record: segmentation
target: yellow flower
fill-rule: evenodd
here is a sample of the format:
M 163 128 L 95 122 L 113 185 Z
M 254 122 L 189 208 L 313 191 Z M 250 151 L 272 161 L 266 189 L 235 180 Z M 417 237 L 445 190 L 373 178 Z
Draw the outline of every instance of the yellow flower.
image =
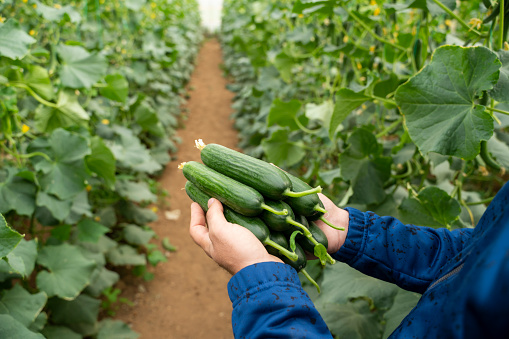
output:
M 32 4 L 32 6 L 35 10 L 37 8 L 37 4 L 33 3 L 35 4 Z
M 303 18 L 304 16 L 302 13 L 298 15 L 299 18 Z
M 155 13 L 153 13 L 150 15 L 151 19 L 156 19 L 156 17 L 157 17 Z
M 469 22 L 470 26 L 472 26 L 472 28 L 477 28 L 478 30 L 480 29 L 482 24 L 482 20 L 481 20 L 477 18 L 472 18 Z
M 441 24 L 437 27 L 441 30 L 444 30 L 445 29 L 445 25 Z
M 362 68 L 362 64 L 359 62 L 357 62 L 356 66 L 360 71 Z
M 0 23 L 2 23 L 6 20 L 5 17 L 0 16 Z
M 374 16 L 376 16 L 380 15 L 381 10 L 379 9 L 381 8 L 377 7 L 374 12 Z
M 27 0 L 23 0 L 23 3 L 27 3 L 29 1 Z
M 152 1 L 151 6 L 152 8 L 156 8 L 157 6 L 157 4 L 153 2 Z
M 446 26 L 450 27 L 452 25 L 452 21 L 450 19 L 446 19 L 444 23 L 445 23 Z
M 95 216 L 94 219 L 96 222 L 100 222 L 101 220 L 100 216 Z
M 365 110 L 367 109 L 367 106 L 364 104 L 362 104 L 361 107 L 364 111 Z
M 61 9 L 61 5 L 59 4 L 54 4 L 54 8 L 59 9 Z
M 378 5 L 377 4 L 375 0 L 371 0 L 370 3 L 371 7 L 372 6 Z
M 398 32 L 394 32 L 394 36 L 396 39 L 399 35 L 399 33 Z
M 127 53 L 126 49 L 121 49 L 121 54 L 126 54 Z
M 349 37 L 345 35 L 343 39 L 343 42 L 346 43 L 349 41 Z
M 30 127 L 28 125 L 24 124 L 23 123 L 21 130 L 23 134 L 27 133 L 30 129 Z
M 91 185 L 87 185 L 86 187 L 86 191 L 89 192 L 92 190 L 92 186 Z
M 105 125 L 109 125 L 110 123 L 111 122 L 107 119 L 102 119 L 101 123 Z
M 374 53 L 376 49 L 376 46 L 373 45 L 372 47 L 371 45 L 369 49 L 370 53 Z
M 157 213 L 158 211 L 158 207 L 156 206 L 154 206 L 151 208 L 152 212 Z
M 417 29 L 415 25 L 412 29 L 412 35 L 415 36 L 417 32 Z
M 506 42 L 504 42 L 504 49 L 507 51 L 509 51 L 509 44 L 506 40 Z

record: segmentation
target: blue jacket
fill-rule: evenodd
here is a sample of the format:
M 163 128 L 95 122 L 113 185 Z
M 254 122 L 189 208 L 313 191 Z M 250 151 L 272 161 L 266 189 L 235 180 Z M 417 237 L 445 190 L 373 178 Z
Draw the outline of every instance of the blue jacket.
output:
M 334 254 L 335 258 L 368 275 L 394 283 L 405 289 L 423 294 L 419 302 L 390 337 L 393 338 L 509 338 L 509 184 L 506 184 L 495 197 L 482 217 L 475 229 L 463 229 L 451 231 L 403 224 L 392 217 L 380 217 L 371 212 L 364 213 L 347 207 L 350 219 L 347 239 L 341 249 Z M 276 263 L 259 263 L 245 268 L 233 276 L 228 285 L 229 296 L 233 304 L 232 323 L 235 338 L 333 338 L 309 297 L 302 289 L 296 271 L 288 265 Z

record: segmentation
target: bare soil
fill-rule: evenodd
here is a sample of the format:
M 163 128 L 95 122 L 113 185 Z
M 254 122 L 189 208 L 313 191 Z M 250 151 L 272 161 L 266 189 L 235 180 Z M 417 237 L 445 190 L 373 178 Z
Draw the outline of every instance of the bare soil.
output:
M 160 245 L 162 238 L 167 237 L 179 250 L 168 255 L 168 262 L 160 264 L 151 271 L 156 275 L 152 281 L 146 282 L 141 279 L 128 279 L 121 282 L 122 295 L 135 303 L 133 307 L 123 305 L 118 311 L 116 317 L 130 324 L 140 335 L 140 339 L 179 338 L 212 338 L 216 339 L 233 338 L 231 326 L 231 315 L 232 307 L 227 292 L 227 285 L 230 275 L 209 258 L 192 240 L 189 235 L 190 209 L 190 200 L 183 189 L 186 181 L 178 167 L 180 162 L 200 159 L 199 150 L 194 147 L 195 139 L 203 139 L 205 143 L 217 143 L 236 149 L 237 135 L 230 120 L 232 95 L 225 87 L 228 82 L 223 78 L 220 66 L 222 60 L 220 46 L 217 40 L 210 40 L 205 42 L 197 58 L 197 65 L 189 85 L 191 92 L 186 107 L 188 111 L 182 122 L 185 127 L 177 133 L 182 140 L 176 159 L 168 164 L 159 182 L 170 193 L 168 211 L 181 210 L 180 218 L 174 221 L 166 219 L 163 208 L 158 212 L 159 220 L 151 225 L 158 236 L 156 243 Z

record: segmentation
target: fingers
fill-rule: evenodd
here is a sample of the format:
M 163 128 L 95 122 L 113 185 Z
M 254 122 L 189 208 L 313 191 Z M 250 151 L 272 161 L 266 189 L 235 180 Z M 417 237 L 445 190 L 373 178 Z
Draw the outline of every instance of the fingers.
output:
M 223 211 L 223 207 L 221 203 L 221 202 L 216 199 L 211 198 L 208 203 L 209 209 L 207 212 L 206 217 L 207 223 L 209 226 L 209 228 L 213 229 L 215 225 L 223 225 L 226 223 L 228 223 L 224 216 Z
M 211 242 L 209 236 L 209 231 L 207 227 L 205 215 L 199 204 L 193 202 L 191 206 L 190 234 L 195 243 L 203 249 L 209 254 L 208 251 Z

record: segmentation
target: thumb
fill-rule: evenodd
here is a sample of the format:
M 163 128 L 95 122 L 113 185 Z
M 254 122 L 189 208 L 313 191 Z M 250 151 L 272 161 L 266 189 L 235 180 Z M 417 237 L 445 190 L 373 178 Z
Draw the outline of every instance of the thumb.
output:
M 226 223 L 227 223 L 227 221 L 224 216 L 223 212 L 224 210 L 223 206 L 219 200 L 212 198 L 208 201 L 208 206 L 209 208 L 206 214 L 207 223 L 210 229 L 212 230 L 215 226 L 216 225 L 220 225 Z

